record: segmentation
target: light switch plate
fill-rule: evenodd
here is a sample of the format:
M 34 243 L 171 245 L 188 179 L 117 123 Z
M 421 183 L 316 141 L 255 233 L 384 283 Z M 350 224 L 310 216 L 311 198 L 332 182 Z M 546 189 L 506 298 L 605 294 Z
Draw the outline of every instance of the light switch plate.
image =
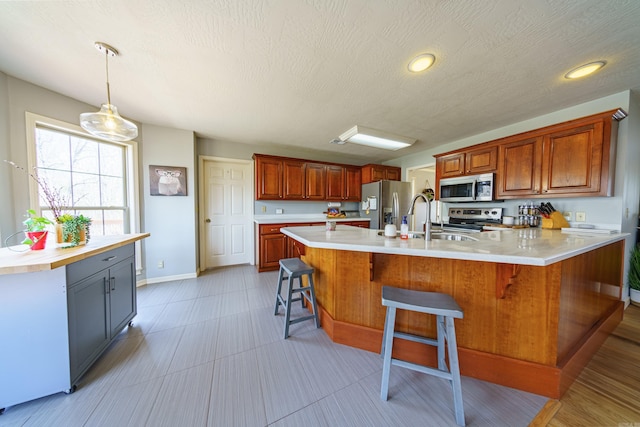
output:
M 275 211 L 276 214 L 283 214 L 283 209 L 281 208 L 277 208 Z

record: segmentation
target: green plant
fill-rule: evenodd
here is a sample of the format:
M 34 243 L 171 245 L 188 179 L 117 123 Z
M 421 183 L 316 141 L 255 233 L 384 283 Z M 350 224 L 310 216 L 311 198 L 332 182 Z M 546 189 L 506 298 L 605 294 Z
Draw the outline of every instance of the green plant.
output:
M 23 222 L 26 228 L 25 232 L 37 232 L 46 231 L 47 225 L 53 224 L 50 220 L 44 217 L 38 216 L 35 210 L 29 209 L 27 212 L 27 218 Z M 20 243 L 24 244 L 32 246 L 34 242 L 31 238 L 27 237 Z
M 636 290 L 640 290 L 640 243 L 633 248 L 631 252 L 630 263 L 628 274 L 628 280 L 630 288 Z
M 65 219 L 62 223 L 62 233 L 64 241 L 70 240 L 70 245 L 64 246 L 65 248 L 78 246 L 81 240 L 81 233 L 84 229 L 85 237 L 85 241 L 88 242 L 90 238 L 90 227 L 92 220 L 89 218 L 82 215 L 72 216 L 68 214 L 59 217 Z
M 54 224 L 48 219 L 40 216 L 36 216 L 36 211 L 30 208 L 27 212 L 27 219 L 22 222 L 26 227 L 26 231 L 33 232 L 41 231 L 45 231 L 48 225 Z

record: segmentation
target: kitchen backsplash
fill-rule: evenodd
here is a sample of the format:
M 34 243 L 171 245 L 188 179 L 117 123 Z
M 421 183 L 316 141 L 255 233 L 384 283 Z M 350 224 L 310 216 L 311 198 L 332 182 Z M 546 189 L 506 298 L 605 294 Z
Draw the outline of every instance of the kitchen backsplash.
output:
M 265 215 L 284 214 L 288 215 L 293 214 L 320 214 L 327 211 L 329 202 L 292 201 L 272 201 L 254 201 L 254 216 Z M 342 202 L 339 208 L 341 210 L 359 210 L 359 203 L 355 202 Z M 282 209 L 282 212 L 277 211 Z

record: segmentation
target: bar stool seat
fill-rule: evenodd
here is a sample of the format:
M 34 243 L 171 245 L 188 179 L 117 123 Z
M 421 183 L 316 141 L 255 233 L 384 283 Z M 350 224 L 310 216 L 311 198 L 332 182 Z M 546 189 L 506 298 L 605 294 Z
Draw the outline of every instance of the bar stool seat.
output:
M 278 315 L 281 304 L 285 309 L 284 332 L 284 339 L 288 338 L 290 325 L 307 320 L 314 319 L 316 328 L 320 327 L 313 280 L 313 275 L 314 269 L 306 264 L 298 258 L 289 258 L 278 261 L 280 265 L 275 305 L 274 315 Z M 299 317 L 295 319 L 291 320 L 291 302 L 300 301 L 303 308 L 305 299 L 311 305 L 313 313 L 311 315 Z M 286 299 L 281 295 L 283 280 L 287 280 Z M 302 276 L 307 276 L 307 286 L 303 286 Z M 294 280 L 298 278 L 298 287 L 294 288 Z M 300 293 L 299 297 L 295 298 L 291 297 L 296 293 Z
M 391 364 L 446 379 L 450 382 L 452 388 L 456 423 L 461 426 L 465 425 L 457 347 L 454 323 L 454 318 L 463 318 L 463 311 L 451 296 L 441 293 L 416 291 L 383 286 L 382 291 L 382 305 L 387 307 L 382 346 L 383 368 L 381 387 L 381 399 L 386 401 L 388 397 L 388 391 L 390 370 Z M 407 333 L 395 332 L 396 309 L 401 309 L 430 314 L 436 316 L 437 324 L 437 340 Z M 435 368 L 392 358 L 393 341 L 394 337 L 422 343 L 437 347 L 438 368 Z M 445 359 L 445 341 L 446 341 L 449 359 L 449 369 Z

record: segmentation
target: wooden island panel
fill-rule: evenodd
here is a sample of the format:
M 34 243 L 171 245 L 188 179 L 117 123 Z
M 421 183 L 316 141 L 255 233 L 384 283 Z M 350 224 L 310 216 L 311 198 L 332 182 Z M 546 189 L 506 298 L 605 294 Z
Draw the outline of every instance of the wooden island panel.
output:
M 622 283 L 621 270 L 624 242 L 619 241 L 578 256 L 543 267 L 415 256 L 359 252 L 306 247 L 303 260 L 315 268 L 316 293 L 325 331 L 336 342 L 376 352 L 380 349 L 386 309 L 381 304 L 381 290 L 384 285 L 427 291 L 443 292 L 452 295 L 464 311 L 464 318 L 455 320 L 462 374 L 558 399 L 606 337 L 606 332 L 620 321 L 623 304 L 619 299 Z M 397 317 L 396 330 L 435 337 L 435 325 L 432 316 L 400 310 Z M 399 339 L 394 346 L 394 355 L 419 363 L 435 363 L 435 349 Z

